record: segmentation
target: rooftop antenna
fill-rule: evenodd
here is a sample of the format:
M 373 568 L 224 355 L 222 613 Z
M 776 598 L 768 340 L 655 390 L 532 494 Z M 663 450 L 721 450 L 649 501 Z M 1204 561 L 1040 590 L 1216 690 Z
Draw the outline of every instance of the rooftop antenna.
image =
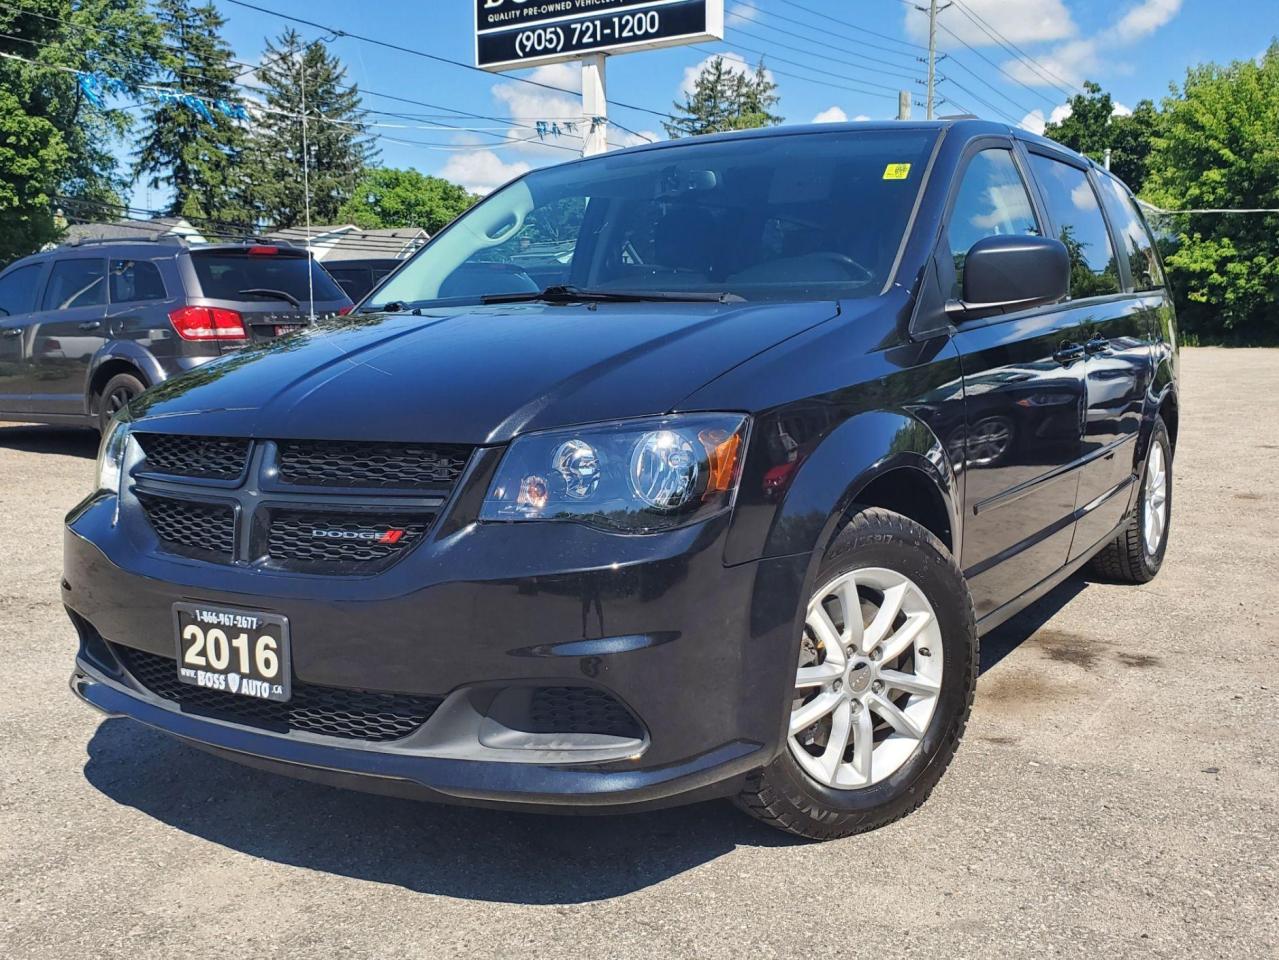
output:
M 305 47 L 302 47 L 300 53 L 301 103 L 302 111 L 302 129 L 305 225 L 308 266 L 308 289 L 309 321 L 314 323 L 316 319 L 314 300 L 314 254 L 312 244 L 312 236 L 309 189 L 309 151 L 307 109 L 305 83 Z

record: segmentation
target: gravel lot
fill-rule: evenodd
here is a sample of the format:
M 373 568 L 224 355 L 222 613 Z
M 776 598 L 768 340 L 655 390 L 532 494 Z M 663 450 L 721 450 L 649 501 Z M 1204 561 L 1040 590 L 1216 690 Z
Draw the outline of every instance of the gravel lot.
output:
M 933 797 L 916 815 L 874 834 L 822 845 L 793 843 L 719 803 L 628 817 L 558 818 L 439 807 L 341 792 L 238 768 L 123 720 L 104 720 L 74 700 L 66 686 L 75 641 L 58 596 L 62 516 L 89 485 L 96 439 L 85 433 L 0 425 L 0 857 L 0 957 L 250 957 L 501 957 L 1146 956 L 1275 956 L 1279 948 L 1279 545 L 1279 351 L 1203 350 L 1183 353 L 1184 392 L 1171 546 L 1162 575 L 1142 589 L 1073 580 L 986 639 L 975 712 L 959 756 Z

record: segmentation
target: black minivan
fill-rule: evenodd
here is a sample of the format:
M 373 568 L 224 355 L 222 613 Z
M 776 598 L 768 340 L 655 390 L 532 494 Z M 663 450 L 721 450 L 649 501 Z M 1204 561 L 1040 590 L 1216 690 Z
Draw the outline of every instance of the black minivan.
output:
M 273 344 L 254 345 L 146 392 L 117 417 L 103 442 L 95 491 L 68 515 L 62 595 L 81 642 L 70 685 L 86 702 L 252 767 L 380 792 L 535 810 L 621 810 L 723 796 L 784 831 L 831 839 L 886 823 L 921 804 L 956 752 L 974 695 L 979 637 L 1087 563 L 1104 578 L 1140 584 L 1157 574 L 1167 548 L 1178 412 L 1175 318 L 1152 238 L 1129 191 L 1101 168 L 1047 140 L 991 122 L 955 120 L 770 129 L 661 143 L 533 171 L 497 191 L 449 226 L 350 315 Z M 564 251 L 532 278 L 523 251 L 551 235 Z

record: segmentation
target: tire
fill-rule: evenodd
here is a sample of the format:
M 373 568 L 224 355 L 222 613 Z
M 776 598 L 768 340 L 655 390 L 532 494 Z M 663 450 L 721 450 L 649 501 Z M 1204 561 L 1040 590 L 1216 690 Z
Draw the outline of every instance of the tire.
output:
M 810 603 L 801 650 L 795 697 L 786 704 L 786 743 L 773 763 L 749 776 L 735 803 L 754 817 L 791 834 L 814 840 L 834 839 L 878 828 L 909 814 L 924 802 L 955 754 L 971 709 L 977 675 L 979 646 L 971 597 L 958 565 L 940 541 L 921 525 L 883 508 L 858 509 L 830 546 L 819 570 L 817 592 Z M 852 583 L 863 631 L 830 613 L 833 593 L 825 600 L 828 586 Z M 876 614 L 893 589 L 891 577 L 905 581 L 905 598 L 879 643 Z M 830 633 L 813 628 L 819 599 L 840 639 L 851 637 L 842 661 L 830 662 L 833 644 L 814 639 Z M 839 705 L 826 718 L 796 734 L 792 728 L 809 712 L 832 697 L 850 702 L 847 712 Z M 891 729 L 885 699 L 895 704 L 918 738 Z M 926 683 L 935 692 L 915 696 L 892 685 L 907 680 Z M 832 750 L 837 722 L 853 736 L 846 750 Z M 892 651 L 907 635 L 915 637 L 899 656 Z M 841 670 L 845 680 L 815 680 Z M 820 741 L 822 724 L 828 724 L 824 749 Z M 930 610 L 934 619 L 915 619 Z M 865 634 L 861 644 L 851 630 Z M 864 740 L 857 732 L 871 730 Z
M 122 373 L 114 376 L 106 383 L 97 399 L 98 429 L 104 433 L 115 412 L 145 390 L 146 386 L 139 378 L 131 374 Z
M 1140 584 L 1150 582 L 1160 570 L 1166 553 L 1171 525 L 1173 500 L 1172 467 L 1172 447 L 1166 426 L 1161 417 L 1156 416 L 1146 460 L 1142 467 L 1136 506 L 1123 530 L 1093 558 L 1090 565 L 1092 572 L 1102 579 L 1117 583 Z M 1163 511 L 1156 544 L 1150 542 L 1151 530 L 1147 522 L 1147 510 L 1159 508 Z M 1152 486 L 1162 478 L 1163 499 L 1156 508 L 1148 495 L 1158 491 Z

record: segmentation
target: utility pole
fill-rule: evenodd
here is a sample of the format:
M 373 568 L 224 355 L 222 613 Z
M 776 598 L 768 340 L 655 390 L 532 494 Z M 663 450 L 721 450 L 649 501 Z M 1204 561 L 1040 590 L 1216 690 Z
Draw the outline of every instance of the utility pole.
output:
M 899 91 L 897 120 L 906 121 L 911 119 L 911 96 L 908 90 Z
M 926 115 L 929 120 L 934 119 L 935 85 L 936 43 L 937 15 L 952 5 L 949 1 L 939 6 L 937 0 L 929 0 L 929 7 L 916 5 L 917 9 L 928 13 L 929 17 L 928 65 L 927 76 Z
M 607 102 L 606 93 L 605 54 L 597 53 L 581 57 L 583 121 L 588 127 L 583 135 L 583 156 L 591 156 L 608 151 L 607 134 Z

